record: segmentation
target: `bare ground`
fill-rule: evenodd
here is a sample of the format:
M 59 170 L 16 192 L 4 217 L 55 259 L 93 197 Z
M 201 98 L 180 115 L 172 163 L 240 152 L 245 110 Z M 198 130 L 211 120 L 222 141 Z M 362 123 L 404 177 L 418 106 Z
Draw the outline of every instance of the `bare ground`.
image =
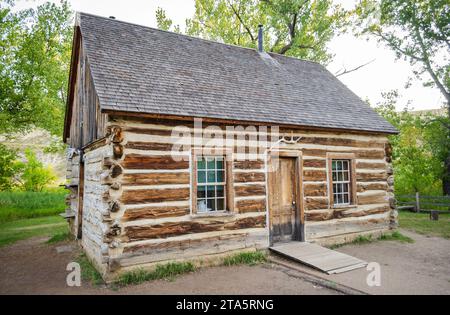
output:
M 372 294 L 450 294 L 450 240 L 436 237 L 428 237 L 405 231 L 401 231 L 415 240 L 415 244 L 406 244 L 393 241 L 383 241 L 362 245 L 348 245 L 337 250 L 371 262 L 378 262 L 381 267 L 381 287 L 369 287 L 366 283 L 366 278 L 369 272 L 364 268 L 337 275 L 326 275 L 306 267 L 291 263 L 292 269 L 272 264 L 259 265 L 251 267 L 243 266 L 204 268 L 192 273 L 181 276 L 172 281 L 153 281 L 114 290 L 106 286 L 93 286 L 84 280 L 81 287 L 68 287 L 65 280 L 68 273 L 66 266 L 80 253 L 74 244 L 65 242 L 53 245 L 45 244 L 46 238 L 35 238 L 19 242 L 0 249 L 0 294 L 238 294 L 260 294 L 264 295 L 279 294 L 340 294 L 339 292 L 320 285 L 324 283 L 334 283 Z M 73 244 L 74 251 L 58 253 L 56 248 Z M 311 275 L 317 278 L 322 278 L 325 282 L 305 281 L 305 275 Z
M 94 286 L 84 280 L 81 287 L 67 287 L 66 282 L 67 273 L 66 268 L 67 264 L 75 259 L 79 252 L 73 243 L 74 251 L 57 253 L 57 247 L 72 245 L 68 242 L 51 245 L 45 243 L 46 238 L 34 238 L 18 242 L 14 244 L 0 249 L 0 294 L 156 294 L 259 294 L 263 295 L 272 294 L 315 294 L 319 295 L 334 294 L 340 293 L 300 278 L 289 269 L 269 264 L 249 267 L 242 266 L 204 268 L 192 273 L 180 276 L 173 281 L 160 280 L 148 282 L 138 285 L 129 286 L 116 290 L 104 285 Z

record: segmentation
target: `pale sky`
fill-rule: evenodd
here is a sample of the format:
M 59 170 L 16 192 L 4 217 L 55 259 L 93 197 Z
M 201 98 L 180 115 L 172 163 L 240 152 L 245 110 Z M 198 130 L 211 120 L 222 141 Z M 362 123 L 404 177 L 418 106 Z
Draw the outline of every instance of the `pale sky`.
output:
M 397 109 L 401 110 L 410 100 L 411 107 L 418 110 L 425 109 L 440 108 L 445 100 L 436 88 L 424 88 L 421 83 L 414 80 L 412 86 L 406 90 L 404 87 L 408 77 L 412 76 L 412 69 L 408 62 L 400 60 L 396 61 L 393 53 L 387 48 L 373 40 L 368 41 L 347 34 L 334 38 L 329 45 L 330 51 L 335 55 L 334 60 L 327 68 L 334 74 L 343 67 L 349 69 L 374 59 L 375 61 L 361 69 L 338 78 L 362 99 L 368 98 L 373 105 L 381 100 L 381 92 L 398 89 L 401 96 Z M 73 10 L 105 16 L 115 16 L 117 20 L 125 21 L 148 26 L 156 27 L 155 11 L 159 7 L 163 8 L 175 24 L 180 24 L 183 31 L 185 19 L 192 17 L 194 10 L 194 0 L 69 0 Z M 17 3 L 20 8 L 33 6 L 46 1 L 19 0 Z M 354 0 L 334 0 L 348 5 Z

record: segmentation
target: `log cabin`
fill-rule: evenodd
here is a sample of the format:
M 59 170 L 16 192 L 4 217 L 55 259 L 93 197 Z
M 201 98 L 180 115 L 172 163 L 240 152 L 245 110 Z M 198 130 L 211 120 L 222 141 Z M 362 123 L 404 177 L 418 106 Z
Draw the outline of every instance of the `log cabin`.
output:
M 263 51 L 261 43 L 257 50 L 229 45 L 78 12 L 75 24 L 64 132 L 64 141 L 68 144 L 67 167 L 68 207 L 65 213 L 71 232 L 78 240 L 89 258 L 106 278 L 137 267 L 149 268 L 160 262 L 213 260 L 235 252 L 265 249 L 278 242 L 309 242 L 331 244 L 349 241 L 359 235 L 381 233 L 397 225 L 393 194 L 393 174 L 388 136 L 398 132 L 320 64 Z

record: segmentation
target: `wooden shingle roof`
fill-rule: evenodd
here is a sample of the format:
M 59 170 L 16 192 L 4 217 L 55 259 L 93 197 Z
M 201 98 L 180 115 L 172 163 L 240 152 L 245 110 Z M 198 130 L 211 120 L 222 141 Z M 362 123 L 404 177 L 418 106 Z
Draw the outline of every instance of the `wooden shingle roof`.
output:
M 205 40 L 79 12 L 78 20 L 85 49 L 102 111 L 112 111 L 209 118 L 324 128 L 332 128 L 387 133 L 397 133 L 396 129 L 379 115 L 320 64 L 312 62 L 270 53 L 259 53 L 255 50 Z

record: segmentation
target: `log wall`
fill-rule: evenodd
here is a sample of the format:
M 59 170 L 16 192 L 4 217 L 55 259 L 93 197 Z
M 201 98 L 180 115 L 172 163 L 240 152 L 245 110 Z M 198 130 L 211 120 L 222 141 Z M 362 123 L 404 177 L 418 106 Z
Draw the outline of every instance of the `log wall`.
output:
M 244 142 L 235 142 L 232 166 L 234 212 L 212 215 L 195 214 L 192 210 L 191 184 L 193 179 L 191 172 L 191 150 L 181 146 L 175 154 L 171 151 L 175 144 L 180 147 L 180 140 L 171 136 L 175 123 L 116 117 L 108 121 L 107 140 L 103 146 L 86 155 L 86 188 L 85 195 L 88 211 L 83 229 L 90 238 L 89 245 L 93 252 L 100 253 L 100 261 L 105 262 L 110 273 L 129 267 L 172 259 L 183 259 L 244 249 L 265 248 L 269 246 L 269 230 L 267 198 L 266 154 L 258 154 L 253 161 L 243 160 L 243 152 L 256 152 L 257 144 L 251 134 L 246 134 Z M 384 230 L 396 224 L 396 215 L 393 211 L 393 181 L 389 149 L 386 136 L 347 133 L 291 130 L 281 130 L 281 134 L 301 138 L 297 143 L 279 144 L 278 149 L 302 151 L 302 162 L 303 204 L 305 216 L 305 240 L 318 242 L 338 236 Z M 357 187 L 356 191 L 357 204 L 349 207 L 337 208 L 330 204 L 327 155 L 329 153 L 352 153 L 355 157 Z M 189 142 L 181 145 L 211 145 L 207 138 L 202 144 L 195 136 L 196 132 L 191 124 L 182 122 L 185 132 L 193 137 Z M 225 127 L 220 126 L 213 132 L 220 133 Z M 235 131 L 235 135 L 242 135 L 243 131 Z M 243 145 L 248 146 L 241 151 Z

